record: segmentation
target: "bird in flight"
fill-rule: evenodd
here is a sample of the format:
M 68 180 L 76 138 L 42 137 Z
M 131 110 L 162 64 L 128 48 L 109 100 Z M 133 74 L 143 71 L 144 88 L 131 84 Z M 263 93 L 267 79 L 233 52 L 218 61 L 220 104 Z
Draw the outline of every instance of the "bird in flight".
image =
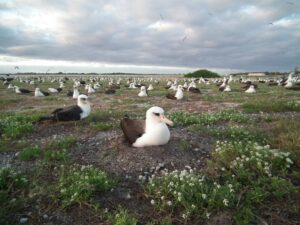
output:
M 187 36 L 184 36 L 184 39 L 183 37 L 182 42 L 184 42 L 187 38 Z

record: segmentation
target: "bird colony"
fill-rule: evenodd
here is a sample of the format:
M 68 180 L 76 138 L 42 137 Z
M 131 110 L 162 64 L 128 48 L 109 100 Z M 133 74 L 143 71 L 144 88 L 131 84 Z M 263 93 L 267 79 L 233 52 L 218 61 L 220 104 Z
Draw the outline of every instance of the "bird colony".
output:
M 293 72 L 284 76 L 265 77 L 227 76 L 216 78 L 186 78 L 182 76 L 84 75 L 53 74 L 49 75 L 1 75 L 0 160 L 0 193 L 4 200 L 0 214 L 0 223 L 7 224 L 25 223 L 32 224 L 138 224 L 215 224 L 218 219 L 223 221 L 219 224 L 296 224 L 300 219 L 293 205 L 299 200 L 299 162 L 300 75 Z M 281 204 L 288 208 L 283 214 Z

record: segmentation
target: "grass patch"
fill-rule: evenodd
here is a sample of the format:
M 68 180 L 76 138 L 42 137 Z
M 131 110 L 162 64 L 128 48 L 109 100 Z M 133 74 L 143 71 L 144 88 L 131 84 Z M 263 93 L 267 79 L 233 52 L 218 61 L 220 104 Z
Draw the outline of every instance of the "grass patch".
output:
M 25 192 L 28 187 L 29 183 L 26 177 L 20 173 L 16 172 L 13 170 L 9 168 L 1 168 L 0 171 L 0 223 L 2 224 L 6 224 L 21 208 L 22 204 L 24 200 Z
M 259 131 L 255 130 L 252 130 L 246 127 L 217 127 L 217 128 L 198 126 L 194 126 L 192 129 L 198 132 L 202 132 L 213 136 L 218 138 L 220 140 L 241 141 L 246 142 L 248 141 L 252 141 L 260 143 L 266 143 L 267 139 L 267 136 L 263 133 Z
M 63 149 L 68 149 L 76 144 L 77 139 L 75 137 L 71 136 L 66 136 L 68 137 L 60 138 L 62 139 L 53 140 L 48 143 L 46 147 L 48 149 L 56 150 Z
M 96 130 L 99 131 L 107 131 L 113 128 L 113 125 L 104 123 L 94 123 L 96 124 L 92 124 L 91 127 Z
M 13 138 L 13 139 L 17 138 L 26 133 L 29 133 L 33 131 L 33 125 L 32 123 L 38 119 L 38 115 L 24 115 L 14 114 L 10 115 L 6 114 L 0 117 L 0 132 L 2 136 L 2 138 Z
M 35 146 L 36 147 L 28 147 L 23 150 L 23 152 L 22 150 L 18 156 L 18 159 L 21 160 L 33 160 L 38 158 L 42 156 L 43 152 L 42 151 L 39 147 Z
M 238 111 L 234 110 L 226 110 L 224 111 L 215 113 L 211 113 L 195 114 L 184 112 L 175 112 L 170 114 L 170 118 L 175 122 L 173 123 L 186 126 L 191 125 L 195 125 L 195 124 L 204 126 L 207 125 L 212 125 L 218 123 L 216 122 L 225 121 L 231 121 L 239 123 L 249 123 L 254 121 L 254 119 L 253 118 L 249 118 L 249 116 Z
M 242 107 L 244 111 L 245 112 L 249 113 L 266 112 L 280 112 L 291 111 L 295 111 L 299 112 L 300 110 L 300 102 L 298 101 L 280 101 L 260 100 L 255 100 L 257 101 L 253 101 L 246 103 L 243 104 Z
M 200 174 L 192 169 L 180 171 L 166 172 L 161 176 L 155 176 L 144 186 L 146 194 L 151 199 L 151 203 L 160 211 L 175 212 L 180 214 L 182 224 L 191 219 L 205 219 L 209 218 L 214 214 L 221 211 L 228 210 L 234 211 L 235 224 L 250 224 L 255 222 L 256 207 L 269 198 L 282 199 L 280 200 L 291 198 L 298 190 L 287 178 L 288 171 L 293 163 L 286 153 L 271 149 L 267 146 L 261 146 L 252 142 L 225 142 L 218 143 L 209 163 L 210 170 L 205 174 Z
M 81 204 L 90 200 L 91 197 L 96 194 L 102 194 L 107 191 L 114 187 L 115 183 L 112 179 L 110 179 L 106 173 L 92 166 L 82 166 L 76 165 L 74 166 L 66 167 L 62 166 L 59 175 L 59 179 L 58 188 L 59 198 L 62 202 L 62 206 L 66 207 L 70 206 L 74 204 Z
M 119 208 L 114 216 L 110 219 L 112 223 L 112 224 L 117 225 L 136 225 L 138 224 L 138 220 L 133 216 L 128 213 L 126 209 L 120 208 Z
M 270 139 L 270 144 L 271 142 L 273 147 L 285 150 L 291 152 L 291 156 L 294 161 L 295 161 L 297 166 L 300 167 L 300 117 L 296 117 L 292 119 L 286 118 L 282 118 L 276 121 L 275 126 L 272 133 L 273 133 L 272 137 Z

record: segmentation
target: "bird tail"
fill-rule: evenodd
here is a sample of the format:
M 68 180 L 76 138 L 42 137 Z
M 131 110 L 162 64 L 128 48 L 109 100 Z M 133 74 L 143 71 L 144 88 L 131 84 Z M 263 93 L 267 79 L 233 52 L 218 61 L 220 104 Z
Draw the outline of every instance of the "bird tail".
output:
M 177 98 L 171 94 L 167 94 L 166 97 L 169 99 L 176 100 Z

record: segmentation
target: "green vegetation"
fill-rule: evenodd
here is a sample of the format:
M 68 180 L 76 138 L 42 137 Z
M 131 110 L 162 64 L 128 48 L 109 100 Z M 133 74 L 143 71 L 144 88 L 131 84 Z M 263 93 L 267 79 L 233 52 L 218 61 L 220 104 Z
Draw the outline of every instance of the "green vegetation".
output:
M 115 185 L 114 181 L 110 179 L 106 173 L 90 165 L 86 166 L 75 165 L 68 167 L 62 166 L 59 172 L 59 180 L 58 187 L 59 197 L 62 202 L 63 206 L 66 207 L 70 206 L 76 203 L 79 204 L 89 201 L 92 196 L 96 194 L 101 194 L 111 189 Z
M 42 150 L 38 147 L 36 146 L 34 147 L 28 147 L 23 150 L 23 152 L 22 150 L 18 156 L 19 159 L 22 160 L 33 160 L 39 158 L 43 154 Z
M 196 125 L 196 124 L 204 126 L 207 125 L 211 125 L 215 124 L 220 121 L 231 121 L 239 123 L 250 123 L 254 121 L 253 118 L 249 118 L 249 116 L 238 111 L 234 110 L 225 110 L 220 112 L 211 114 L 211 113 L 194 114 L 185 112 L 175 112 L 170 114 L 170 118 L 174 121 L 175 124 L 188 126 L 186 125 Z
M 296 111 L 300 112 L 300 101 L 284 101 L 280 100 L 275 101 L 265 100 L 262 101 L 260 100 L 256 101 L 254 101 L 243 104 L 242 106 L 245 112 L 249 113 L 264 112 L 279 112 L 292 111 Z
M 119 208 L 113 218 L 111 219 L 113 224 L 116 225 L 137 225 L 138 222 L 137 219 L 128 213 L 127 210 L 123 209 L 124 208 Z
M 36 115 L 26 115 L 16 114 L 14 113 L 10 115 L 8 114 L 1 115 L 0 120 L 0 134 L 2 134 L 2 138 L 17 138 L 24 134 L 24 133 L 28 133 L 33 131 L 33 125 L 32 123 L 37 120 L 38 116 Z
M 111 124 L 101 123 L 95 123 L 97 124 L 92 124 L 92 128 L 93 128 L 99 131 L 106 131 L 112 129 L 113 126 Z
M 254 141 L 260 143 L 266 143 L 267 138 L 266 134 L 256 130 L 252 130 L 247 127 L 218 127 L 216 128 L 199 126 L 195 126 L 194 125 L 193 130 L 203 133 L 207 133 L 208 134 L 216 137 L 220 140 L 224 140 L 237 141 L 235 140 L 244 141 Z
M 25 193 L 26 190 L 29 184 L 29 183 L 26 177 L 20 173 L 16 172 L 13 170 L 9 168 L 0 168 L 0 222 L 1 224 L 5 224 L 7 222 L 8 218 L 12 216 L 12 215 L 20 210 L 22 206 L 22 202 L 24 201 Z
M 218 142 L 209 165 L 212 172 L 207 174 L 200 174 L 192 169 L 167 173 L 161 176 L 155 176 L 145 186 L 145 190 L 151 199 L 151 203 L 160 210 L 171 212 L 173 211 L 180 212 L 182 221 L 197 217 L 208 218 L 213 214 L 219 211 L 229 209 L 236 210 L 236 224 L 249 224 L 255 222 L 253 216 L 257 204 L 261 203 L 268 198 L 282 199 L 283 198 L 290 198 L 297 192 L 297 188 L 287 179 L 287 172 L 293 163 L 289 157 L 289 153 L 284 153 L 271 149 L 267 146 L 261 146 L 252 142 L 228 142 Z
M 201 69 L 203 70 L 198 70 L 194 72 L 186 74 L 184 77 L 191 78 L 201 78 L 199 77 L 206 78 L 216 78 L 221 76 L 216 73 L 205 69 Z

